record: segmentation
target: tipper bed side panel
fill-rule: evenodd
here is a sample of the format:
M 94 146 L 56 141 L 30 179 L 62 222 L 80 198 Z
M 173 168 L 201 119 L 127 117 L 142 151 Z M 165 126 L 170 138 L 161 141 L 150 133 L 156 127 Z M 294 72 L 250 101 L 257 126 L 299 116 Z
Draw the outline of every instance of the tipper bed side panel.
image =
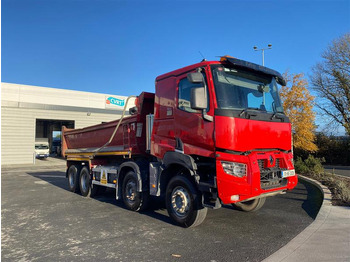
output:
M 111 142 L 107 147 L 118 147 L 126 149 L 131 149 L 133 153 L 144 153 L 146 145 L 146 114 L 152 114 L 154 110 L 154 94 L 142 92 L 136 101 L 137 113 L 133 115 L 125 117 L 122 121 L 113 140 Z M 72 129 L 62 128 L 63 144 L 66 144 L 66 149 L 76 149 L 97 148 L 101 147 L 107 143 L 112 135 L 114 130 L 118 124 L 119 120 L 113 120 L 113 121 L 88 127 L 80 129 Z

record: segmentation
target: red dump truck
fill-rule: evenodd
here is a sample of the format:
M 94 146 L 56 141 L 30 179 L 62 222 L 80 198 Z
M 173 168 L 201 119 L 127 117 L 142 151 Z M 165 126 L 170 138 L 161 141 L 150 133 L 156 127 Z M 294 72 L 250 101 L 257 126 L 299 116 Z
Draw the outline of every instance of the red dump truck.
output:
M 278 85 L 285 85 L 285 80 L 277 71 L 252 63 L 226 56 L 217 61 L 204 61 L 158 76 L 155 82 L 155 94 L 144 92 L 135 99 L 135 106 L 129 109 L 130 116 L 124 117 L 126 104 L 121 119 L 80 129 L 63 129 L 63 148 L 67 161 L 67 172 L 68 184 L 71 191 L 80 193 L 84 196 L 94 196 L 106 187 L 115 189 L 117 199 L 122 199 L 128 209 L 135 211 L 145 210 L 150 200 L 150 196 L 161 197 L 165 202 L 169 216 L 177 224 L 184 227 L 192 227 L 201 224 L 206 216 L 208 208 L 216 209 L 231 204 L 241 211 L 255 211 L 262 207 L 267 197 L 283 193 L 295 187 L 298 181 L 293 164 L 291 125 L 288 117 L 284 114 L 278 91 Z

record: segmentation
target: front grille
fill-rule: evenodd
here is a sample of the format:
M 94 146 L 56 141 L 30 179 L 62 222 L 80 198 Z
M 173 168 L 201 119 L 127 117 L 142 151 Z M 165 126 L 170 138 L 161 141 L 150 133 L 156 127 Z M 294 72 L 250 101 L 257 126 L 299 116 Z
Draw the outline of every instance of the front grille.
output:
M 280 168 L 281 160 L 282 159 L 277 158 L 276 160 L 275 158 L 275 163 L 274 167 L 270 167 L 270 168 L 267 167 L 267 163 L 268 159 L 260 159 L 258 160 L 258 164 L 260 172 L 260 179 L 261 189 L 265 190 L 284 186 L 287 184 L 287 180 L 282 178 L 282 169 Z
M 265 171 L 260 173 L 260 181 L 261 189 L 265 189 L 264 190 L 285 186 L 287 183 L 287 179 L 282 178 L 281 175 L 281 170 L 275 169 L 271 169 L 269 170 L 265 170 Z
M 260 173 L 263 169 L 264 171 L 265 163 L 264 164 L 265 160 L 261 159 L 259 159 L 258 162 Z
M 280 160 L 278 157 L 275 161 L 275 166 L 276 168 L 280 168 Z
M 259 170 L 261 171 L 265 169 L 266 165 L 266 161 L 268 161 L 268 159 L 258 159 Z M 280 168 L 281 164 L 281 159 L 277 158 L 276 160 L 275 158 L 275 166 L 273 167 L 277 168 Z

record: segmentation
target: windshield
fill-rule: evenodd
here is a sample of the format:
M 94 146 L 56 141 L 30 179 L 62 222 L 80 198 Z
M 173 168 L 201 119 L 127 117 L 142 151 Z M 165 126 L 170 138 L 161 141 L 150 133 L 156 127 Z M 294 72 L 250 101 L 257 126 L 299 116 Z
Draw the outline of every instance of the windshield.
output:
M 255 74 L 247 71 L 221 66 L 213 66 L 212 70 L 215 88 L 218 107 L 221 109 L 235 109 L 239 110 L 252 109 L 260 110 L 266 112 L 276 113 L 278 112 L 283 113 L 283 110 L 278 93 L 277 84 L 274 77 L 266 75 Z

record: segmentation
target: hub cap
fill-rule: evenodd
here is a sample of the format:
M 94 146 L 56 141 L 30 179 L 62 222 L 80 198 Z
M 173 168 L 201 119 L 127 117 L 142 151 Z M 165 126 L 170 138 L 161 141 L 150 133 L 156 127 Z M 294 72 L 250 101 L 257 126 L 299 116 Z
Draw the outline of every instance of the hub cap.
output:
M 181 217 L 186 216 L 189 210 L 190 206 L 190 198 L 188 193 L 186 189 L 182 187 L 176 187 L 173 191 L 171 200 L 172 208 L 176 214 L 176 215 Z
M 135 201 L 136 193 L 136 184 L 133 180 L 129 180 L 126 185 L 126 198 L 128 202 L 132 202 Z

